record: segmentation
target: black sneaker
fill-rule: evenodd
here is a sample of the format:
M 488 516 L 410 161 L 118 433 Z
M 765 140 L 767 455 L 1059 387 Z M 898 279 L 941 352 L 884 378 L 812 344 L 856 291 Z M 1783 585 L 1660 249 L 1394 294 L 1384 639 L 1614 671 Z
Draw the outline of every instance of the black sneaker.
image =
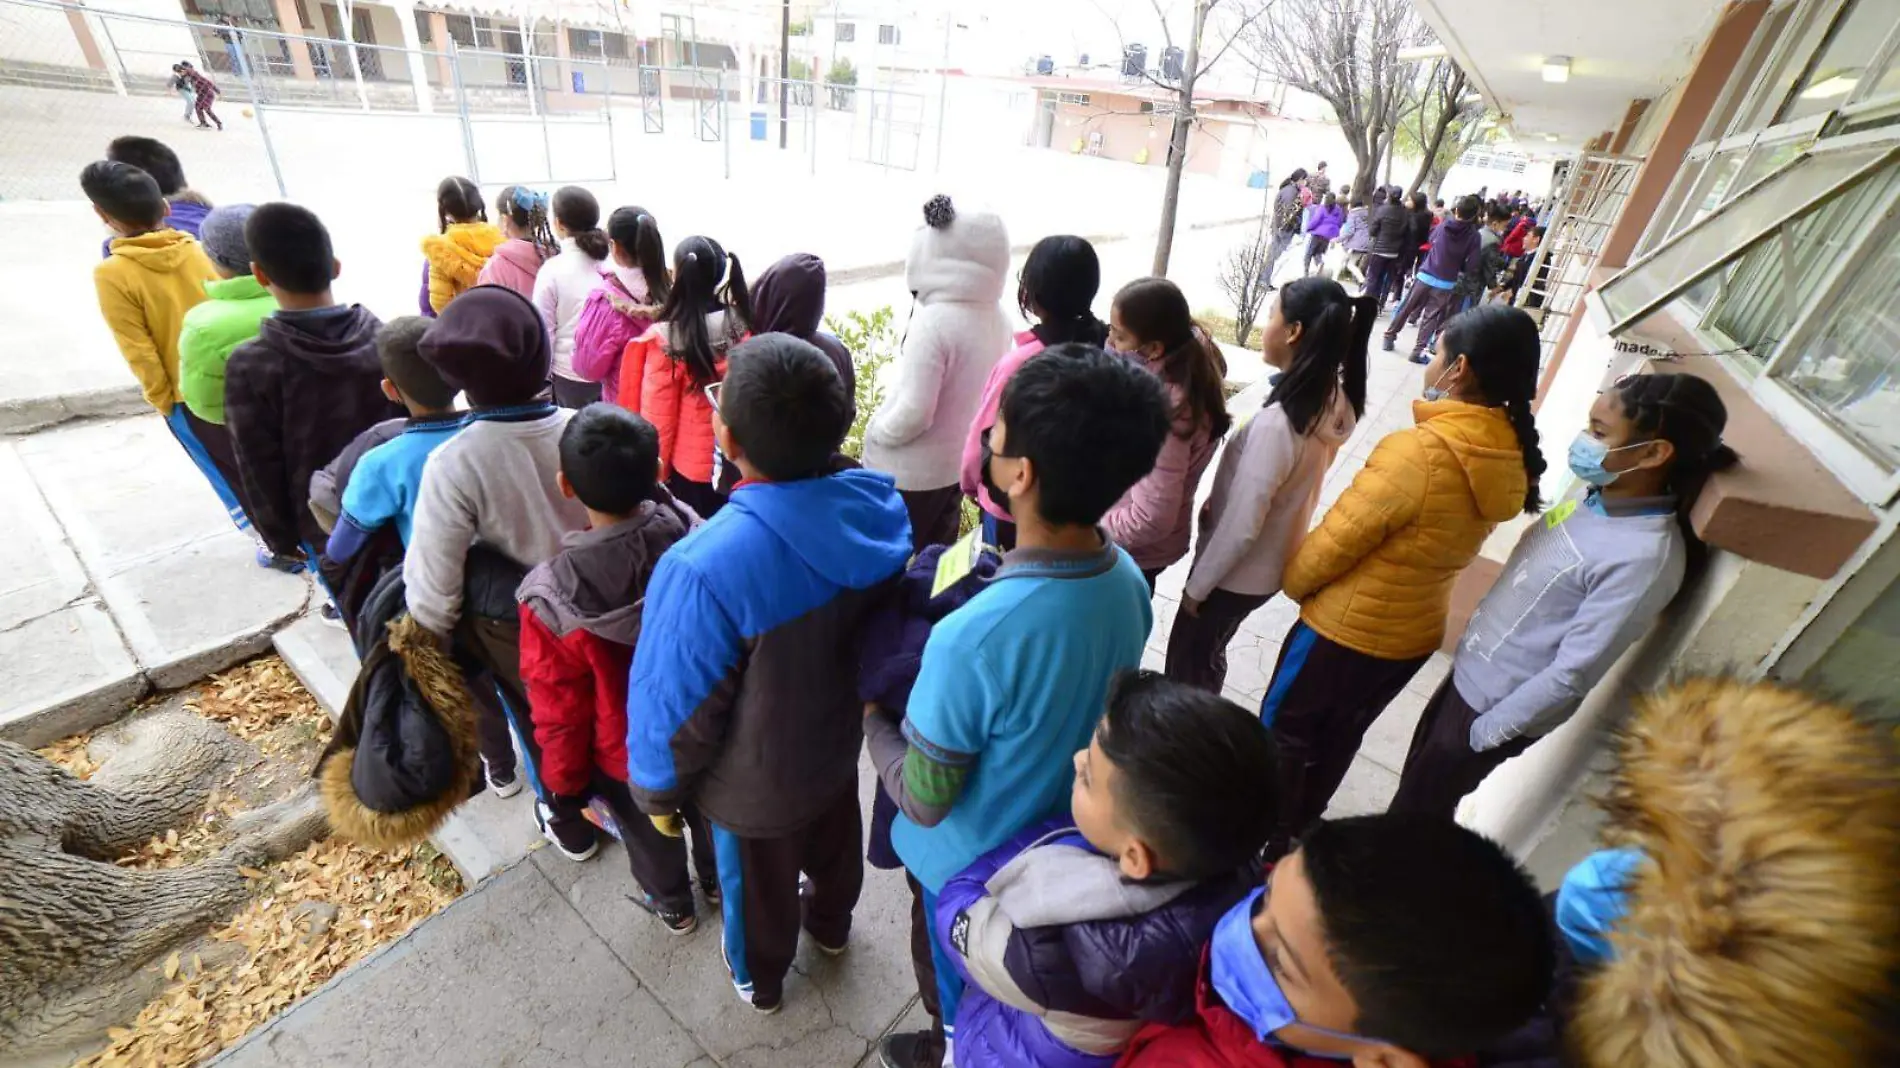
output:
M 703 896 L 708 904 L 716 908 L 722 906 L 722 891 L 716 878 L 709 879 L 701 877 L 699 884 Z
M 738 997 L 757 1012 L 763 1015 L 776 1014 L 782 1006 L 782 997 L 768 1001 L 755 993 L 751 983 L 742 983 L 734 974 L 722 940 L 721 948 L 722 960 L 725 964 L 729 978 Z
M 698 924 L 696 912 L 690 908 L 683 911 L 675 911 L 662 908 L 652 896 L 643 891 L 639 896 L 629 896 L 629 900 L 633 902 L 636 906 L 658 918 L 671 934 L 682 936 L 694 933 Z
M 1429 365 L 1432 361 L 1422 353 L 1412 353 L 1408 358 L 1410 363 L 1418 365 Z
M 945 1051 L 942 1038 L 932 1031 L 892 1033 L 880 1041 L 878 1048 L 879 1063 L 884 1068 L 941 1068 Z
M 535 807 L 536 822 L 543 835 L 562 855 L 575 862 L 582 862 L 592 858 L 599 851 L 599 840 L 593 825 L 582 820 L 573 821 L 558 828 L 551 823 L 552 812 L 544 802 L 537 801 Z
M 1383 336 L 1381 343 L 1381 351 L 1388 352 L 1395 352 L 1395 337 Z

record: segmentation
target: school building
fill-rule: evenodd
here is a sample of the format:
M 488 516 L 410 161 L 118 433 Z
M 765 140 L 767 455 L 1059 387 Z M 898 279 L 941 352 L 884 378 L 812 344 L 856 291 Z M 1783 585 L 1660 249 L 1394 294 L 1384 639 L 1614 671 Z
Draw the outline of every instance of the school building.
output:
M 1900 5 L 1888 0 L 1602 0 L 1596 3 L 1526 0 L 1505 19 L 1482 0 L 1416 0 L 1420 12 L 1523 144 L 1571 148 L 1544 251 L 1543 367 L 1538 423 L 1551 468 L 1546 497 L 1566 483 L 1563 456 L 1598 391 L 1622 374 L 1652 370 L 1696 374 L 1716 384 L 1730 409 L 1727 437 L 1742 465 L 1715 477 L 1694 509 L 1694 528 L 1713 550 L 1707 570 L 1648 637 L 1626 656 L 1571 723 L 1501 769 L 1464 803 L 1463 818 L 1515 847 L 1547 881 L 1588 848 L 1597 823 L 1593 804 L 1609 733 L 1634 695 L 1682 672 L 1723 672 L 1809 684 L 1900 717 L 1900 508 L 1900 88 Z M 1495 580 L 1521 528 L 1499 530 L 1460 588 L 1464 610 Z

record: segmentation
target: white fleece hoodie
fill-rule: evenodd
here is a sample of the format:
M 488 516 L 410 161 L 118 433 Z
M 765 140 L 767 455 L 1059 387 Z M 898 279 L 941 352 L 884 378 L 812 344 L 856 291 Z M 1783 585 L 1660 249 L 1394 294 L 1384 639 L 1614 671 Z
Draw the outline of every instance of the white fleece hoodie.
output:
M 1269 596 L 1280 591 L 1284 568 L 1308 532 L 1325 476 L 1340 446 L 1349 438 L 1357 422 L 1342 390 L 1335 390 L 1330 408 L 1322 412 L 1306 435 L 1296 434 L 1280 404 L 1267 405 L 1235 433 L 1220 456 L 1211 493 L 1201 515 L 1199 543 L 1185 588 L 1185 596 L 1203 602 L 1216 587 L 1244 595 Z
M 866 467 L 893 474 L 898 490 L 932 491 L 957 484 L 964 438 L 979 406 L 989 372 L 1011 345 L 1010 327 L 1001 305 L 1010 258 L 1007 232 L 999 216 L 987 213 L 959 214 L 944 227 L 921 226 L 913 237 L 905 277 L 918 302 L 900 355 L 883 369 L 884 401 L 868 425 L 863 459 Z

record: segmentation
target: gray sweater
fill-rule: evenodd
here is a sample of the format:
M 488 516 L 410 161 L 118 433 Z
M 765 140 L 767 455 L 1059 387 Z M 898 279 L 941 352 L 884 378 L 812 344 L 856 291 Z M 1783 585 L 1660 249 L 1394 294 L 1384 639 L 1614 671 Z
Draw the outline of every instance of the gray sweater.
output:
M 1474 751 L 1485 751 L 1519 736 L 1540 737 L 1563 723 L 1624 651 L 1647 630 L 1678 590 L 1684 577 L 1685 548 L 1671 497 L 1602 502 L 1609 514 L 1601 514 L 1585 499 L 1573 495 L 1547 512 L 1521 538 L 1495 585 L 1473 615 L 1454 661 L 1453 678 L 1459 695 L 1479 714 L 1468 736 Z
M 504 554 L 526 568 L 537 567 L 561 550 L 564 536 L 587 528 L 585 507 L 561 493 L 554 478 L 559 469 L 559 440 L 572 411 L 555 408 L 552 413 L 523 421 L 484 420 L 478 413 L 461 432 L 434 450 L 425 464 L 404 565 L 408 604 L 414 618 L 436 634 L 448 635 L 460 620 L 467 552 L 477 542 Z

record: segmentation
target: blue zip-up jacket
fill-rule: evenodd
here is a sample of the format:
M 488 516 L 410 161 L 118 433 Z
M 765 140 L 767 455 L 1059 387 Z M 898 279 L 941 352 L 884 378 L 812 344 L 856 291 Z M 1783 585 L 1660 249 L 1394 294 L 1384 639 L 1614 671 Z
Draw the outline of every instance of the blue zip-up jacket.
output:
M 742 483 L 715 517 L 666 552 L 652 576 L 631 672 L 628 705 L 629 781 L 638 804 L 649 813 L 670 813 L 691 798 L 710 821 L 742 837 L 774 837 L 799 829 L 856 784 L 863 715 L 857 692 L 860 634 L 865 618 L 903 569 L 911 551 L 908 516 L 889 474 L 846 469 L 821 478 L 782 483 Z

